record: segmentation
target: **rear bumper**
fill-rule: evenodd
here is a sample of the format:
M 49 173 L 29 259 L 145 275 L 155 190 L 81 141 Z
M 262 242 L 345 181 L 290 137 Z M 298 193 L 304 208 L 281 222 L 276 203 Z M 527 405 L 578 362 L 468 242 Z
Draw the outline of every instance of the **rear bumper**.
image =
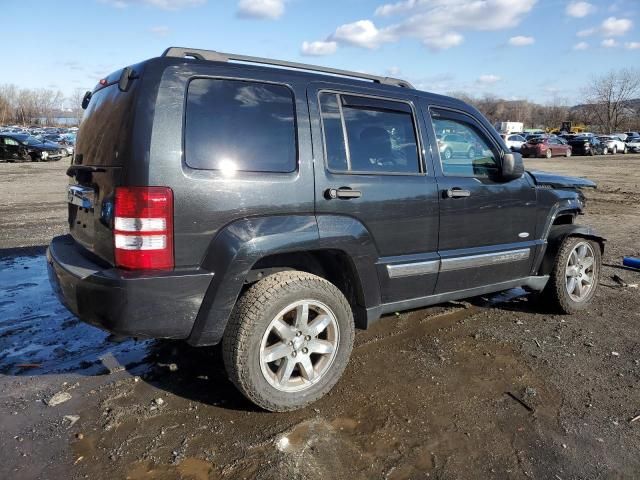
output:
M 130 272 L 99 264 L 88 258 L 86 254 L 70 235 L 53 238 L 47 252 L 47 262 L 49 277 L 52 287 L 63 304 L 81 320 L 100 328 L 119 335 L 139 337 L 185 339 L 190 333 L 213 274 L 200 269 L 184 271 Z

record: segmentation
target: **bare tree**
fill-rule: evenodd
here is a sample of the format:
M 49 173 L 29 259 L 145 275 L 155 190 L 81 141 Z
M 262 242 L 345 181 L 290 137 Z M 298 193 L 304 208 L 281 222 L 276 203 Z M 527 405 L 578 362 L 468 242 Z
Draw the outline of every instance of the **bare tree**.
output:
M 590 85 L 584 89 L 586 108 L 596 124 L 604 131 L 612 133 L 628 122 L 634 111 L 630 108 L 629 101 L 640 94 L 640 71 L 627 69 L 612 71 L 605 75 L 593 79 Z

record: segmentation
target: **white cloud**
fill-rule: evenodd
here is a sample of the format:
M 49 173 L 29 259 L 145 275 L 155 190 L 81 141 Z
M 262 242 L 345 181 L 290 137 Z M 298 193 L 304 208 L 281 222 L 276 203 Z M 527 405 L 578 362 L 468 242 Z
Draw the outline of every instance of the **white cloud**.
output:
M 533 8 L 538 0 L 520 0 L 516 2 L 509 0 L 402 0 L 398 2 L 382 5 L 375 10 L 375 15 L 385 17 L 396 15 L 400 17 L 396 23 L 382 27 L 378 26 L 371 20 L 365 19 L 339 26 L 325 41 L 335 41 L 339 45 L 349 45 L 363 48 L 374 49 L 385 43 L 395 42 L 403 38 L 416 38 L 429 48 L 435 50 L 447 49 L 461 44 L 464 40 L 464 31 L 490 31 L 511 28 L 517 26 L 525 15 Z
M 285 8 L 284 4 L 286 0 L 240 0 L 238 4 L 238 9 L 237 13 L 239 17 L 246 18 L 250 18 L 269 19 L 274 20 L 279 18 L 283 15 Z
M 491 85 L 496 83 L 500 81 L 501 77 L 491 74 L 482 74 L 477 80 L 477 82 L 486 85 Z
M 406 0 L 391 4 L 385 4 L 377 8 L 374 13 L 377 16 L 389 16 L 398 14 L 406 12 L 416 7 L 417 4 L 422 2 L 415 0 Z
M 586 37 L 598 33 L 605 37 L 620 36 L 625 34 L 633 27 L 633 23 L 631 20 L 624 18 L 617 18 L 612 16 L 604 20 L 599 27 L 590 28 L 578 31 L 577 34 L 578 37 Z
M 528 36 L 514 36 L 509 39 L 508 44 L 512 46 L 517 46 L 517 47 L 530 45 L 534 43 L 535 43 L 535 41 L 534 37 Z
M 586 50 L 589 48 L 589 44 L 586 42 L 582 41 L 574 45 L 573 48 L 575 50 L 581 51 Z
M 141 4 L 150 6 L 165 10 L 179 10 L 188 7 L 193 7 L 203 5 L 207 0 L 100 0 L 101 2 L 117 8 L 126 8 L 132 5 Z
M 625 44 L 625 48 L 631 50 L 636 50 L 640 49 L 640 42 L 626 42 Z
M 584 1 L 571 1 L 567 6 L 565 11 L 567 15 L 572 17 L 581 18 L 586 16 L 592 13 L 596 10 L 595 6 L 588 2 Z
M 304 41 L 301 48 L 301 54 L 308 56 L 319 56 L 334 54 L 337 48 L 337 43 L 333 41 L 318 41 L 310 42 Z
M 392 66 L 387 69 L 387 74 L 391 76 L 399 76 L 401 73 L 401 69 L 397 66 Z
M 463 42 L 464 38 L 461 34 L 453 32 L 454 33 L 446 33 L 442 35 L 438 36 L 428 36 L 423 39 L 422 42 L 424 45 L 433 50 L 442 50 L 454 47 L 459 45 Z
M 352 23 L 339 26 L 334 33 L 330 36 L 330 40 L 342 43 L 361 47 L 371 49 L 377 48 L 382 43 L 393 40 L 388 31 L 380 31 L 371 20 L 360 20 Z
M 632 21 L 628 19 L 619 19 L 615 17 L 610 17 L 603 21 L 600 30 L 603 36 L 617 36 L 624 35 L 627 31 L 631 29 L 633 25 Z
M 167 36 L 170 31 L 169 27 L 165 26 L 154 26 L 149 29 L 149 31 L 155 35 L 162 37 Z
M 586 29 L 578 31 L 577 34 L 578 37 L 585 37 L 590 36 L 596 33 L 598 29 L 594 28 L 588 28 L 590 29 Z
M 610 39 L 606 39 L 601 42 L 601 46 L 605 48 L 613 48 L 618 46 L 618 43 L 614 40 L 616 39 L 608 38 Z

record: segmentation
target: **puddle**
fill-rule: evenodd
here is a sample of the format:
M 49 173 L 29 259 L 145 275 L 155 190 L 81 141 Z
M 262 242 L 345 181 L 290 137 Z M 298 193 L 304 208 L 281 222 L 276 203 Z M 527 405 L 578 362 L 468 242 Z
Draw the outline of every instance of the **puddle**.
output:
M 148 347 L 154 342 L 129 340 L 119 343 L 108 341 L 109 334 L 79 321 L 60 303 L 52 291 L 48 280 L 45 255 L 0 259 L 0 373 L 16 375 L 23 374 L 47 374 L 73 371 L 88 374 L 94 374 L 112 370 L 115 364 L 124 367 L 139 364 L 148 353 Z

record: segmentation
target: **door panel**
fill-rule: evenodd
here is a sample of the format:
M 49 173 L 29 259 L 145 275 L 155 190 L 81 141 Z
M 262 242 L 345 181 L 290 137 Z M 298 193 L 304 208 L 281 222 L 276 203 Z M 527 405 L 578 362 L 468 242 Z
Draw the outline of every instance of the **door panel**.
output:
M 364 225 L 376 247 L 378 258 L 370 260 L 376 262 L 383 303 L 432 294 L 437 277 L 437 270 L 423 268 L 418 264 L 437 259 L 438 222 L 439 218 L 437 185 L 430 169 L 424 162 L 424 153 L 419 131 L 424 130 L 424 123 L 416 117 L 413 97 L 400 95 L 381 98 L 364 88 L 351 87 L 338 89 L 334 86 L 325 84 L 312 84 L 307 93 L 311 117 L 314 154 L 316 205 L 316 215 L 347 217 Z M 341 197 L 340 192 L 348 194 Z
M 528 276 L 533 253 L 536 206 L 536 191 L 526 176 L 510 182 L 503 182 L 498 179 L 501 156 L 499 145 L 482 125 L 472 117 L 459 112 L 434 107 L 425 111 L 437 136 L 449 131 L 463 135 L 476 151 L 474 157 L 435 161 L 440 195 L 440 233 L 438 250 L 442 263 L 435 293 L 466 289 Z

